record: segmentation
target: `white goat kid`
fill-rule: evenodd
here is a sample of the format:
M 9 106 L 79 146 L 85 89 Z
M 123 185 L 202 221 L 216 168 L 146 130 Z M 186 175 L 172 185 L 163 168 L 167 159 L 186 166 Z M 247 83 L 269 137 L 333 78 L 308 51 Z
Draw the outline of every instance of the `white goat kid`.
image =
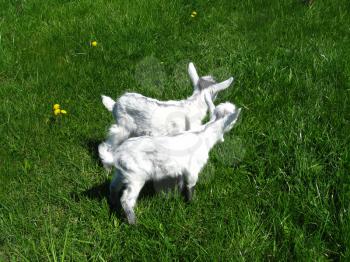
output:
M 205 118 L 208 108 L 206 100 L 210 99 L 214 100 L 218 92 L 229 87 L 233 81 L 233 77 L 220 83 L 216 83 L 212 76 L 199 77 L 193 63 L 189 63 L 188 72 L 190 76 L 194 89 L 193 95 L 184 100 L 176 101 L 161 101 L 143 96 L 136 93 L 126 93 L 120 97 L 116 102 L 109 97 L 102 96 L 103 103 L 108 110 L 113 112 L 116 123 L 110 128 L 107 141 L 108 146 L 115 146 L 121 143 L 128 138 L 145 135 L 156 136 L 170 134 L 176 134 L 182 131 L 187 130 L 201 126 L 201 121 Z M 105 163 L 103 157 L 101 162 Z
M 127 140 L 119 146 L 116 146 L 109 150 L 105 147 L 101 147 L 100 155 L 108 165 L 114 165 L 116 169 L 110 188 L 110 199 L 112 203 L 116 203 L 120 190 L 125 186 L 120 199 L 121 206 L 124 210 L 130 224 L 136 223 L 136 218 L 134 209 L 139 193 L 147 180 L 159 181 L 165 178 L 173 178 L 179 180 L 179 186 L 187 201 L 191 201 L 194 187 L 196 185 L 199 173 L 206 163 L 208 159 L 208 154 L 212 147 L 219 141 L 223 141 L 223 134 L 230 131 L 236 122 L 241 110 L 229 103 L 224 103 L 215 108 L 212 113 L 212 119 L 196 131 L 185 131 L 177 135 L 159 136 L 155 137 L 149 136 L 144 136 L 132 138 Z

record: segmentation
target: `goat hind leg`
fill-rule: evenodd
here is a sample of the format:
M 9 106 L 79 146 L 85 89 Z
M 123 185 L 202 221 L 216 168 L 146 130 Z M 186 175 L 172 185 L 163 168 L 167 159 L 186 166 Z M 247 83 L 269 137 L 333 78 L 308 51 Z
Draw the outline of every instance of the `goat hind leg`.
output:
M 125 189 L 121 198 L 121 204 L 123 208 L 127 218 L 129 224 L 136 224 L 136 216 L 134 210 L 138 196 L 144 184 L 145 183 L 133 183 L 128 185 Z

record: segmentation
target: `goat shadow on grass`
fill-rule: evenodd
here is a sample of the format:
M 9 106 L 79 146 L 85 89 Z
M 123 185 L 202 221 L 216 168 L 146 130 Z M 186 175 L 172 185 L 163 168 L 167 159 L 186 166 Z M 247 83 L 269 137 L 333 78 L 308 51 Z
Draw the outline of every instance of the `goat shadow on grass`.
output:
M 102 142 L 102 139 L 84 139 L 81 143 L 83 147 L 87 149 L 88 150 L 91 157 L 100 167 L 103 167 L 103 165 L 101 161 L 100 161 L 98 149 L 99 144 Z
M 74 201 L 78 202 L 83 199 L 86 198 L 102 202 L 105 198 L 107 200 L 109 208 L 109 212 L 110 216 L 114 215 L 121 220 L 125 218 L 124 213 L 121 207 L 120 200 L 121 194 L 125 188 L 122 188 L 117 200 L 116 199 L 117 204 L 112 204 L 109 198 L 109 192 L 110 180 L 107 180 L 102 183 L 94 185 L 90 188 L 86 190 L 79 193 L 75 192 L 71 193 L 71 197 Z M 139 195 L 138 200 L 146 199 L 152 197 L 156 194 L 153 183 L 150 181 L 145 184 L 141 191 Z

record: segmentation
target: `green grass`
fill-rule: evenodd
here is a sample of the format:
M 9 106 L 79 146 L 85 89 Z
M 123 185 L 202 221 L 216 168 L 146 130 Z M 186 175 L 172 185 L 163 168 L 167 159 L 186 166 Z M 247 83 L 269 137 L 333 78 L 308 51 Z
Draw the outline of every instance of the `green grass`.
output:
M 225 1 L 139 1 L 135 4 L 124 1 L 78 1 L 8 0 L 0 3 L 0 261 L 59 261 L 160 260 L 307 260 L 348 260 L 350 256 L 350 177 L 350 124 L 350 2 L 346 0 L 332 1 L 315 1 L 311 7 L 298 0 L 272 1 L 253 0 Z M 96 153 L 96 145 L 104 139 L 108 126 L 114 121 L 100 101 L 100 93 L 117 97 L 127 90 L 162 99 L 181 99 L 191 94 L 191 86 L 186 73 L 188 61 L 194 61 L 201 75 L 211 73 L 221 81 L 231 75 L 236 77 L 235 87 L 220 94 L 216 103 L 230 100 L 243 108 L 240 124 L 211 152 L 209 162 L 201 174 L 193 203 L 186 205 L 178 194 L 159 194 L 141 199 L 137 205 L 138 226 L 130 226 L 110 212 L 106 197 L 106 185 L 110 178 L 100 165 Z M 58 102 L 69 114 L 54 121 L 51 106 Z M 199 13 L 196 18 L 189 17 L 193 9 Z M 93 39 L 98 42 L 97 48 L 88 45 Z

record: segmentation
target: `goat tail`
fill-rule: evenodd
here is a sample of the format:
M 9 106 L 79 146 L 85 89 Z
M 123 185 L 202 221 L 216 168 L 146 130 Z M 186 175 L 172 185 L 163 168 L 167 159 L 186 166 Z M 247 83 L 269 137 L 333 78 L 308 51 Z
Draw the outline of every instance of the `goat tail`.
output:
M 112 153 L 110 150 L 110 146 L 108 143 L 104 142 L 98 146 L 99 156 L 103 165 L 106 168 L 104 169 L 110 170 L 113 166 L 114 161 Z
M 101 95 L 102 99 L 102 102 L 107 109 L 108 111 L 112 112 L 114 106 L 116 102 L 111 98 L 107 96 Z

